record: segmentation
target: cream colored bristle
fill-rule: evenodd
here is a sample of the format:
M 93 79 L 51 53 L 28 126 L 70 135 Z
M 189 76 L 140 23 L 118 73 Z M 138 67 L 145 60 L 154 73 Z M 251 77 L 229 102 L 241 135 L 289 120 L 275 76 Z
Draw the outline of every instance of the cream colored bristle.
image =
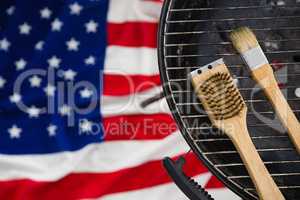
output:
M 230 33 L 230 37 L 233 44 L 237 51 L 242 54 L 243 53 L 258 46 L 259 46 L 259 44 L 255 35 L 251 30 L 250 28 L 246 27 L 241 27 L 234 30 Z

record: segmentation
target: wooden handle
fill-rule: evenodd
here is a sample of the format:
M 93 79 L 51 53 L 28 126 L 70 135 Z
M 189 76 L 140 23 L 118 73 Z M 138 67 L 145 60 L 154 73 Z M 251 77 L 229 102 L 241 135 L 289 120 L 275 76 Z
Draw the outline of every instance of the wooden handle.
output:
M 245 124 L 245 126 L 240 126 L 239 134 L 235 134 L 231 139 L 233 142 L 243 161 L 254 184 L 261 200 L 283 200 L 285 199 L 272 178 L 260 157 L 250 137 L 247 129 Z
M 290 107 L 287 101 L 282 93 L 274 76 L 273 71 L 270 65 L 266 65 L 256 70 L 252 71 L 253 76 L 263 89 L 268 98 L 273 106 L 278 116 L 282 123 L 285 127 L 286 128 L 290 138 L 299 154 L 300 152 L 300 126 L 299 122 L 294 113 Z

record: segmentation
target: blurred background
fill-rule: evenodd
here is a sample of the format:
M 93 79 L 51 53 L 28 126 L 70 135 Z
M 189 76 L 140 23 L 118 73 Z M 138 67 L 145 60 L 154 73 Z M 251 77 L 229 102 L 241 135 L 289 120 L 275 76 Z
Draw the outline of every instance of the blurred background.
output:
M 229 200 L 240 199 L 221 184 L 191 152 L 177 128 L 162 93 L 158 68 L 156 50 L 157 30 L 162 0 L 42 0 L 1 0 L 0 5 L 0 186 L 0 199 L 62 199 L 70 200 L 79 199 L 128 200 L 147 199 L 151 200 L 172 199 L 186 199 L 179 189 L 173 184 L 163 168 L 161 160 L 167 155 L 174 159 L 184 154 L 187 161 L 185 172 L 196 179 L 216 199 Z

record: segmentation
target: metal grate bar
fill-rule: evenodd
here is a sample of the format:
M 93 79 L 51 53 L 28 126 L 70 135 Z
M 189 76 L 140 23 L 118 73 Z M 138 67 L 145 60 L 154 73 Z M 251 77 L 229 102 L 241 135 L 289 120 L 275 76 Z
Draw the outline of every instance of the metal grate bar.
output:
M 266 152 L 281 151 L 295 151 L 295 149 L 293 148 L 278 148 L 274 149 L 275 148 L 271 149 L 257 149 L 258 152 Z M 238 152 L 233 150 L 234 151 L 223 151 L 207 152 L 203 152 L 204 155 L 210 155 L 225 154 L 238 154 Z
M 300 189 L 300 186 L 278 186 L 279 189 Z M 246 191 L 255 191 L 255 188 L 245 188 Z
M 292 160 L 290 161 L 268 161 L 264 162 L 265 165 L 278 164 L 287 164 L 296 163 L 300 163 L 300 160 Z M 214 166 L 219 168 L 224 167 L 231 167 L 240 166 L 244 166 L 244 164 L 242 163 L 232 163 L 228 164 L 215 164 Z
M 300 174 L 300 173 L 281 173 L 279 174 L 269 174 L 273 177 L 280 176 L 299 176 Z M 239 179 L 250 178 L 250 176 L 246 176 L 246 175 L 244 176 L 228 176 L 229 179 Z
M 235 53 L 223 53 L 223 54 L 207 55 L 203 54 L 199 54 L 183 55 L 167 55 L 164 57 L 169 58 L 176 58 L 193 57 L 206 57 L 221 56 L 219 57 L 228 56 L 240 56 Z M 300 50 L 286 50 L 284 51 L 269 51 L 264 54 L 268 55 L 271 54 L 275 54 L 292 53 L 300 53 Z
M 215 34 L 222 33 L 229 33 L 233 31 L 233 29 L 224 29 L 226 30 L 218 31 L 209 31 L 211 30 L 205 31 L 196 31 L 180 32 L 169 32 L 165 33 L 166 36 L 171 35 L 182 35 L 199 34 L 206 34 L 217 33 Z M 300 27 L 284 27 L 280 28 L 269 28 L 257 29 L 253 28 L 252 30 L 257 31 L 255 32 L 266 31 L 273 31 L 290 30 L 300 30 Z
M 189 94 L 190 93 L 194 93 L 194 90 L 181 90 L 183 91 L 177 90 L 173 90 L 175 91 L 171 91 L 175 94 L 181 94 L 185 93 Z M 237 88 L 241 91 L 248 91 L 255 90 L 259 91 L 262 89 L 259 87 L 255 87 L 251 88 Z M 290 85 L 286 84 L 282 89 L 281 87 L 281 90 L 292 89 L 296 89 L 300 87 L 300 86 Z M 178 80 L 176 81 L 170 81 L 173 82 L 181 82 L 184 80 Z M 260 99 L 256 99 L 254 100 L 258 100 Z M 300 98 L 298 99 L 299 101 L 300 99 Z
M 166 23 L 170 24 L 175 23 L 192 23 L 209 22 L 227 22 L 242 21 L 249 20 L 247 21 L 254 20 L 266 20 L 283 19 L 291 19 L 300 18 L 300 16 L 281 16 L 280 18 L 276 17 L 263 17 L 245 18 L 235 18 L 219 19 L 201 20 L 166 20 Z
M 198 106 L 202 105 L 200 102 L 188 102 L 184 103 L 176 103 L 177 106 L 191 106 L 200 105 Z M 266 102 L 270 102 L 265 99 L 259 100 L 261 99 L 249 100 L 246 99 L 245 102 L 248 103 L 257 103 Z M 286 99 L 289 101 L 299 101 L 300 99 Z
M 276 77 L 281 78 L 291 77 L 296 76 L 300 76 L 300 74 L 296 73 L 292 74 L 275 74 Z M 188 81 L 190 80 L 186 78 L 182 78 L 180 79 L 170 79 L 170 82 L 184 81 Z M 233 78 L 238 79 L 252 79 L 251 76 L 236 76 Z
M 193 141 L 198 142 L 208 142 L 223 141 L 232 141 L 228 138 L 216 138 L 212 139 L 213 138 L 209 139 L 196 139 Z M 250 138 L 254 140 L 257 139 L 255 140 L 260 139 L 264 139 L 279 138 L 288 138 L 288 136 L 286 135 L 278 136 L 280 135 L 276 136 L 272 135 L 274 136 L 255 136 Z
M 174 67 L 170 66 L 165 68 L 168 70 L 172 70 L 187 69 L 196 69 L 202 66 L 190 66 L 178 67 Z M 288 65 L 300 65 L 300 62 L 279 62 L 275 64 L 270 63 L 272 64 L 269 65 L 273 66 L 282 65 L 290 66 Z M 227 67 L 230 68 L 238 68 L 245 67 L 245 65 L 239 64 L 233 64 Z
M 170 12 L 179 12 L 196 11 L 207 11 L 224 10 L 233 10 L 250 9 L 257 9 L 261 8 L 266 9 L 275 9 L 273 8 L 280 9 L 295 9 L 300 8 L 300 7 L 296 6 L 282 6 L 276 5 L 278 6 L 271 6 L 267 5 L 265 6 L 247 6 L 225 7 L 218 7 L 212 8 L 214 7 L 198 8 L 193 8 L 175 9 L 170 9 Z
M 240 91 L 247 91 L 256 90 L 260 90 L 262 89 L 258 87 L 255 87 L 251 88 L 239 88 Z M 175 94 L 186 93 L 194 93 L 194 91 L 193 90 L 187 91 L 189 90 L 183 91 L 177 90 L 172 92 Z M 292 85 L 286 85 L 285 87 L 280 90 L 289 89 L 296 89 L 300 86 Z M 182 82 L 180 81 L 171 81 L 174 82 Z
M 269 127 L 273 125 L 274 125 L 274 126 L 279 124 L 270 123 L 267 123 L 263 124 L 248 124 L 248 127 Z M 206 127 L 191 127 L 186 129 L 190 130 L 212 130 L 212 128 Z M 224 139 L 222 138 L 218 139 L 221 141 L 225 139 L 224 137 Z M 277 137 L 275 136 L 274 136 L 275 138 Z
M 225 42 L 220 42 L 210 43 L 212 42 L 204 43 L 173 43 L 165 44 L 165 47 L 171 47 L 175 46 L 173 47 L 184 46 L 191 46 L 208 45 L 233 45 L 231 44 L 233 43 L 229 42 L 223 41 Z M 300 41 L 300 39 L 296 38 L 292 38 L 290 39 L 286 39 L 270 40 L 265 40 L 263 41 L 259 40 L 260 43 L 265 42 L 291 42 Z
M 210 127 L 191 127 L 186 129 L 190 130 L 212 130 L 212 128 Z M 270 127 L 270 126 L 275 124 L 270 124 L 267 123 L 263 124 L 259 124 L 251 125 L 251 124 L 247 126 L 250 127 Z M 228 139 L 225 138 L 219 138 L 217 139 L 215 138 L 210 140 L 216 140 L 223 141 Z M 197 141 L 201 141 L 199 140 L 194 140 Z M 274 137 L 276 137 L 275 135 Z
M 203 117 L 207 118 L 208 115 L 182 115 L 183 120 L 184 119 L 197 118 L 203 118 Z M 248 111 L 247 116 L 251 115 L 255 115 L 256 113 L 263 114 L 275 114 L 275 112 L 273 111 L 266 111 L 264 112 L 255 112 L 257 113 L 249 112 Z M 293 110 L 294 113 L 300 113 L 300 110 Z

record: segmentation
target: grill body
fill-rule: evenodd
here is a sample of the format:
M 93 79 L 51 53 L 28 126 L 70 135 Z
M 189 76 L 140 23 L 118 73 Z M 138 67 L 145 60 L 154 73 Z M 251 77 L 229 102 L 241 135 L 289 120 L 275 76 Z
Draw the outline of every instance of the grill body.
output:
M 296 96 L 295 91 L 300 85 L 300 4 L 293 0 L 279 1 L 261 0 L 165 0 L 160 23 L 158 52 L 161 78 L 163 82 L 164 92 L 173 115 L 185 139 L 193 150 L 212 172 L 228 187 L 245 199 L 254 199 L 258 198 L 251 180 L 243 164 L 232 143 L 228 138 L 212 128 L 210 122 L 199 101 L 195 95 L 188 76 L 190 72 L 223 56 L 227 65 L 237 81 L 238 86 L 249 108 L 247 119 L 251 137 L 260 155 L 277 184 L 287 199 L 292 200 L 300 199 L 300 158 L 276 116 L 272 107 L 261 90 L 249 76 L 249 72 L 238 54 L 237 55 L 229 41 L 228 34 L 232 29 L 241 26 L 248 26 L 254 30 L 276 72 L 276 76 L 281 85 L 290 105 L 298 118 L 300 117 L 300 98 Z

